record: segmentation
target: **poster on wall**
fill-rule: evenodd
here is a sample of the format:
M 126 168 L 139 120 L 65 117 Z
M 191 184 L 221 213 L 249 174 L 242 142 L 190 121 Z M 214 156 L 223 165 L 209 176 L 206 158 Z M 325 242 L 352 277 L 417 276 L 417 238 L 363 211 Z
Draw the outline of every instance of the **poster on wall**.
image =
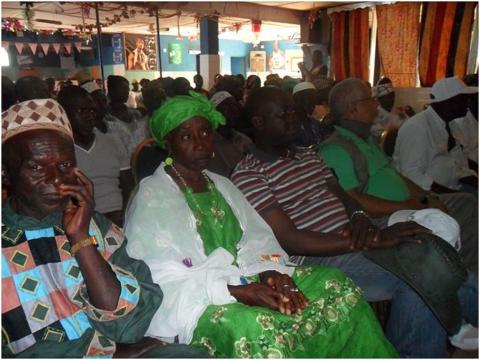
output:
M 301 50 L 294 50 L 288 49 L 285 51 L 286 61 L 286 70 L 291 73 L 297 73 L 297 76 L 302 76 L 298 67 L 298 63 L 303 62 L 303 51 Z
M 265 72 L 266 66 L 266 52 L 264 51 L 251 51 L 250 54 L 250 72 Z
M 157 57 L 155 36 L 147 35 L 129 34 L 125 34 L 124 37 L 126 66 L 126 70 L 157 70 Z
M 285 70 L 286 60 L 285 54 L 278 46 L 278 42 L 274 42 L 274 49 L 269 59 L 269 68 L 270 72 L 276 72 Z
M 180 43 L 169 43 L 168 46 L 168 55 L 169 63 L 172 64 L 181 64 L 182 62 L 182 44 Z

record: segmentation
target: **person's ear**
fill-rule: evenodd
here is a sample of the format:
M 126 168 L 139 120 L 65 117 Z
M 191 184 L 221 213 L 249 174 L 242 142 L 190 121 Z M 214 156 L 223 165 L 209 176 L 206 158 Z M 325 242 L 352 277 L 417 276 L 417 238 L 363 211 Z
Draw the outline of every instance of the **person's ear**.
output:
M 251 117 L 251 122 L 255 130 L 260 131 L 264 131 L 265 127 L 265 121 L 263 117 L 258 115 Z

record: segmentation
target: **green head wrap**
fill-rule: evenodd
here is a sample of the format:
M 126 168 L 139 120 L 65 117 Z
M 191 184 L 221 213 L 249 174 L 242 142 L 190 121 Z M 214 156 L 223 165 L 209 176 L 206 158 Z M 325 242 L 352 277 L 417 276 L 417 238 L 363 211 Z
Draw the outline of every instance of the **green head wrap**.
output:
M 206 97 L 194 91 L 189 91 L 190 96 L 184 95 L 176 96 L 165 101 L 158 109 L 154 111 L 150 120 L 150 129 L 153 137 L 158 144 L 165 149 L 164 137 L 184 122 L 196 116 L 203 117 L 209 121 L 213 129 L 217 128 L 219 124 L 225 125 L 225 120 L 222 114 L 214 109 L 215 108 Z

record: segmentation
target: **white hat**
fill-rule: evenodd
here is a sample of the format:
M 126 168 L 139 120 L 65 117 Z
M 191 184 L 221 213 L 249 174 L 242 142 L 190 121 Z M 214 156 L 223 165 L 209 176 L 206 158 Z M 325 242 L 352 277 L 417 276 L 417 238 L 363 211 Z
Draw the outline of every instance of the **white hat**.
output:
M 372 92 L 373 96 L 380 97 L 387 95 L 394 92 L 394 89 L 392 83 L 384 83 L 382 84 L 377 84 L 377 85 L 373 87 Z
M 218 91 L 220 92 L 216 92 L 210 99 L 210 102 L 216 107 L 228 98 L 233 97 L 229 92 L 225 91 Z
M 431 93 L 434 97 L 431 102 L 434 103 L 443 101 L 451 98 L 460 94 L 468 94 L 478 92 L 475 88 L 465 86 L 465 83 L 456 76 L 453 77 L 450 77 L 439 80 L 434 84 L 431 90 Z
M 436 235 L 446 241 L 456 249 L 459 250 L 461 245 L 460 240 L 460 229 L 459 225 L 455 219 L 441 211 L 437 209 L 427 208 L 429 209 L 417 210 L 401 210 L 397 211 L 390 216 L 388 220 L 388 227 L 398 222 L 413 221 L 431 230 L 434 235 Z
M 82 84 L 81 87 L 85 89 L 89 93 L 91 94 L 93 92 L 101 89 L 95 81 L 89 81 L 89 82 Z
M 302 82 L 296 85 L 295 85 L 292 91 L 292 95 L 293 95 L 298 92 L 311 89 L 316 90 L 316 89 L 313 83 L 309 82 Z

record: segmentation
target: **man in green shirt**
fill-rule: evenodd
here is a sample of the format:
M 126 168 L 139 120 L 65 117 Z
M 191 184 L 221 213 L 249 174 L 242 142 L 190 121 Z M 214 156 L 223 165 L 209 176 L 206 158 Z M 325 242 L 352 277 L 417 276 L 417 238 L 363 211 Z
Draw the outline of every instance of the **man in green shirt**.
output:
M 320 146 L 319 154 L 335 172 L 341 185 L 352 197 L 356 199 L 371 216 L 376 218 L 380 224 L 386 224 L 389 216 L 398 210 L 413 209 L 436 208 L 448 213 L 459 223 L 461 231 L 462 246 L 460 254 L 468 268 L 474 272 L 478 272 L 478 207 L 475 197 L 469 194 L 458 192 L 438 195 L 427 192 L 405 177 L 398 172 L 380 148 L 375 143 L 370 134 L 370 129 L 376 117 L 378 104 L 376 98 L 372 96 L 370 88 L 363 80 L 350 78 L 338 83 L 331 91 L 329 99 L 332 117 L 335 122 L 336 132 Z

